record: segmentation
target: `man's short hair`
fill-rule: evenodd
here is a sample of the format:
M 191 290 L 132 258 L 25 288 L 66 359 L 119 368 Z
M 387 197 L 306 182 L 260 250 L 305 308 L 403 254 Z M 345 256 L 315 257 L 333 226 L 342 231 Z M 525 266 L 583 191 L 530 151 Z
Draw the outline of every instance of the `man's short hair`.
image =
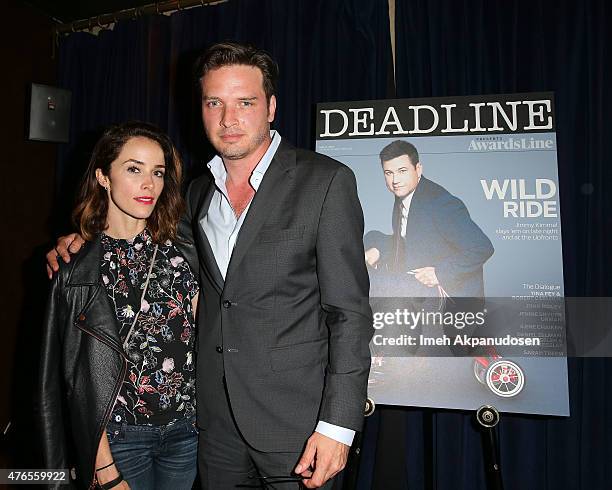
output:
M 279 71 L 277 64 L 267 52 L 251 45 L 234 42 L 222 42 L 210 46 L 196 61 L 194 66 L 195 80 L 198 87 L 201 91 L 201 80 L 208 72 L 225 66 L 240 65 L 244 65 L 259 68 L 263 77 L 263 87 L 268 103 L 272 95 L 276 94 L 276 83 Z
M 408 156 L 414 168 L 419 162 L 419 156 L 418 151 L 414 145 L 406 141 L 401 140 L 397 140 L 384 147 L 380 153 L 380 159 L 382 163 L 404 155 Z

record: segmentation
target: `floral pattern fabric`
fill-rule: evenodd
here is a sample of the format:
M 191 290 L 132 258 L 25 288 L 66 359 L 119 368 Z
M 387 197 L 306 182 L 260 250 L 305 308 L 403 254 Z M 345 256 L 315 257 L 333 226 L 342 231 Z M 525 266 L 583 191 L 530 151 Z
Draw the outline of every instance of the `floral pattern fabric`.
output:
M 198 291 L 197 283 L 187 262 L 171 242 L 160 244 L 156 255 L 147 290 L 143 299 L 142 294 L 155 246 L 147 229 L 132 239 L 117 239 L 102 234 L 103 255 L 101 267 L 102 281 L 116 313 L 119 326 L 119 335 L 123 344 L 140 309 L 137 320 L 125 350 L 128 369 L 111 417 L 113 421 L 139 425 L 164 425 L 184 417 L 189 418 L 195 415 L 195 366 L 194 351 L 195 327 L 192 300 Z

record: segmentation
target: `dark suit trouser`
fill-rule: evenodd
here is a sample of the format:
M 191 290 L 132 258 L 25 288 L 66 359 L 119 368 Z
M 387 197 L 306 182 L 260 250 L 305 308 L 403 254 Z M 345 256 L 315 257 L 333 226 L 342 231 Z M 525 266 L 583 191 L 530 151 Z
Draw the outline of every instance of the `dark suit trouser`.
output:
M 271 483 L 266 486 L 259 486 L 260 480 L 252 478 L 258 476 L 294 476 L 293 471 L 301 456 L 301 452 L 263 452 L 255 450 L 244 439 L 240 433 L 231 414 L 227 393 L 222 384 L 219 382 L 219 396 L 226 400 L 225 409 L 217 413 L 209 413 L 209 422 L 206 429 L 201 429 L 199 435 L 198 464 L 202 490 L 232 490 L 236 488 L 295 489 L 301 488 L 298 482 L 279 482 Z M 322 489 L 331 489 L 333 482 L 328 482 Z

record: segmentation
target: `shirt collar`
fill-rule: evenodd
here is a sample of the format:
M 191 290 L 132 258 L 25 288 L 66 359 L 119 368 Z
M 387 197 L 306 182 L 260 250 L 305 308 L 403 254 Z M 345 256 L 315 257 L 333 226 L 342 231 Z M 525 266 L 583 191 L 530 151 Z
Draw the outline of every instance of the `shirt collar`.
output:
M 414 192 L 413 190 L 410 194 L 402 199 L 402 206 L 404 210 L 408 210 L 410 206 L 412 198 L 414 194 Z
M 251 174 L 249 181 L 254 190 L 257 191 L 266 172 L 269 167 L 281 141 L 281 136 L 276 130 L 270 130 L 271 142 L 267 150 Z M 217 155 L 209 161 L 207 165 L 211 172 L 215 180 L 217 187 L 221 189 L 225 189 L 225 182 L 227 177 L 227 173 L 221 156 Z

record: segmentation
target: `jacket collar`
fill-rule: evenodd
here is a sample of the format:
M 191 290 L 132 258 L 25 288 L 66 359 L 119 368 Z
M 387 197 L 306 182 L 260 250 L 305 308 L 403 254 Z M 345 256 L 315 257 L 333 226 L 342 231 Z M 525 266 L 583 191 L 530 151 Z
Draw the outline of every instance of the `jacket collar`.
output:
M 79 253 L 75 254 L 71 260 L 72 267 L 66 283 L 67 287 L 91 286 L 82 310 L 77 312 L 73 321 L 77 327 L 111 346 L 119 352 L 123 354 L 123 348 L 118 334 L 119 326 L 114 309 L 109 299 L 101 280 L 101 267 L 102 245 L 99 235 L 94 240 L 86 243 Z
M 101 278 L 100 268 L 102 253 L 102 248 L 100 234 L 90 242 L 86 242 L 82 249 L 70 258 L 73 262 L 69 276 L 66 283 L 68 287 L 77 286 L 83 286 L 100 284 L 100 276 Z

